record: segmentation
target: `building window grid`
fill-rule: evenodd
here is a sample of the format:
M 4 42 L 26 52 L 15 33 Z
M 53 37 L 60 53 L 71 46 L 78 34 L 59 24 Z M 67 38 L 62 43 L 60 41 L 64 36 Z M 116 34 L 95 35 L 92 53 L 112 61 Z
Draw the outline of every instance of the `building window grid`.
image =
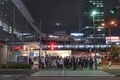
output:
M 3 13 L 0 13 L 1 15 L 3 15 L 2 17 L 4 17 L 5 21 L 7 21 L 9 23 L 11 21 L 10 25 L 12 25 L 12 22 L 13 22 L 13 12 L 15 10 L 11 9 L 12 6 L 10 7 L 7 6 L 6 4 L 3 4 L 2 7 L 0 7 L 1 12 L 3 12 Z M 6 31 L 9 31 L 10 33 L 13 32 L 11 31 L 11 26 L 9 26 L 9 24 L 7 24 L 6 23 L 3 26 Z M 15 21 L 21 25 L 20 22 L 25 22 L 24 24 L 24 26 L 26 26 L 26 19 L 25 18 L 23 19 L 23 17 L 19 16 L 19 20 L 20 20 L 20 22 L 18 22 L 16 19 Z M 6 18 L 4 17 L 3 13 L 7 13 L 7 17 Z M 33 27 L 30 25 L 30 27 Z M 6 29 L 5 27 L 7 27 Z M 18 14 L 21 15 L 21 14 Z M 17 31 L 18 29 L 16 30 Z M 22 29 L 25 30 L 25 29 Z M 8 25 L 6 26 L 6 25 Z M 7 29 L 7 28 L 9 28 Z M 9 5 L 9 4 L 8 4 Z M 1 5 L 0 5 L 1 6 Z M 17 11 L 16 12 L 17 12 Z M 3 18 L 2 18 L 3 19 Z M 8 21 L 7 20 L 8 20 Z M 22 23 L 23 24 L 23 23 Z M 4 26 L 5 25 L 5 26 Z M 18 25 L 17 25 L 18 26 Z M 20 27 L 20 26 L 19 26 Z M 18 31 L 19 32 L 19 31 Z M 21 32 L 21 31 L 20 32 Z
M 104 15 L 103 14 L 105 13 L 99 12 L 101 14 L 97 14 L 96 16 L 100 16 L 100 18 L 96 17 L 95 18 L 95 22 L 97 26 L 97 22 L 98 22 L 104 21 L 104 17 L 103 19 Z M 95 1 L 91 0 L 89 1 L 95 4 L 96 2 L 96 6 L 98 3 L 99 7 L 102 7 L 103 7 L 103 1 L 97 1 L 93 0 Z M 99 31 L 101 32 L 102 35 L 103 33 L 103 31 Z M 100 37 L 103 38 L 105 37 Z M 88 32 L 88 34 L 89 34 L 89 33 Z M 101 5 L 102 5 L 102 6 L 101 6 Z M 97 20 L 98 20 L 98 21 L 97 21 Z

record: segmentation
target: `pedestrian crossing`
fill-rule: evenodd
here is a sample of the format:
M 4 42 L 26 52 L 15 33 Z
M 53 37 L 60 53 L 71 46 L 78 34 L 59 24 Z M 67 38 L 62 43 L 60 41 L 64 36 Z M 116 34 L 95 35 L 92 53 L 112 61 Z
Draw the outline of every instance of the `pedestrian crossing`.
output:
M 41 76 L 115 76 L 113 75 L 112 75 L 106 72 L 99 70 L 87 70 L 83 71 L 85 70 L 81 70 L 73 71 L 74 70 L 69 71 L 63 70 L 59 71 L 55 70 L 57 71 L 39 71 L 31 75 L 32 76 L 38 77 Z

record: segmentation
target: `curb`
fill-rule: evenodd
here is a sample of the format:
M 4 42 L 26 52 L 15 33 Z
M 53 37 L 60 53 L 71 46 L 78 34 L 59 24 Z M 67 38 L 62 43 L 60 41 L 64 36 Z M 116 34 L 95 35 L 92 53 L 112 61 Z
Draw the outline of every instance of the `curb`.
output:
M 114 76 L 119 77 L 120 77 L 120 74 L 118 74 Z

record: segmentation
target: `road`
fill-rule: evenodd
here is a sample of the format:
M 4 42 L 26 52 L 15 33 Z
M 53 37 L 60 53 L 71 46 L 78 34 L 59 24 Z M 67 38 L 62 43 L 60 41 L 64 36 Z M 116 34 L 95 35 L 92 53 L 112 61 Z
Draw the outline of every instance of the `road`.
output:
M 120 69 L 110 69 L 94 70 L 55 70 L 51 69 L 53 70 L 0 70 L 0 80 L 21 80 L 19 79 L 24 80 L 22 79 L 29 80 L 120 80 Z
M 25 80 L 120 80 L 120 77 L 30 77 Z
M 54 70 L 49 71 L 51 70 L 42 70 L 37 72 L 26 78 L 26 80 L 120 80 L 120 69 L 118 70 L 114 69 L 114 70 L 105 69 L 103 70 L 75 70 L 77 71 L 69 70 L 60 70 L 62 71 L 58 70 L 60 71 Z

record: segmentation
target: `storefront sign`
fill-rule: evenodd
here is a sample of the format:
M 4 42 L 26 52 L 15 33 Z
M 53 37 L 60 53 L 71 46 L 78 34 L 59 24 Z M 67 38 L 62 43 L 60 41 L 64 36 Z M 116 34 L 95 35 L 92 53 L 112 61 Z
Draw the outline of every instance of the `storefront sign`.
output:
M 12 46 L 11 49 L 14 50 L 22 50 L 23 48 L 23 46 Z
M 28 59 L 28 57 L 26 56 L 18 56 L 17 58 L 17 62 L 27 63 Z

